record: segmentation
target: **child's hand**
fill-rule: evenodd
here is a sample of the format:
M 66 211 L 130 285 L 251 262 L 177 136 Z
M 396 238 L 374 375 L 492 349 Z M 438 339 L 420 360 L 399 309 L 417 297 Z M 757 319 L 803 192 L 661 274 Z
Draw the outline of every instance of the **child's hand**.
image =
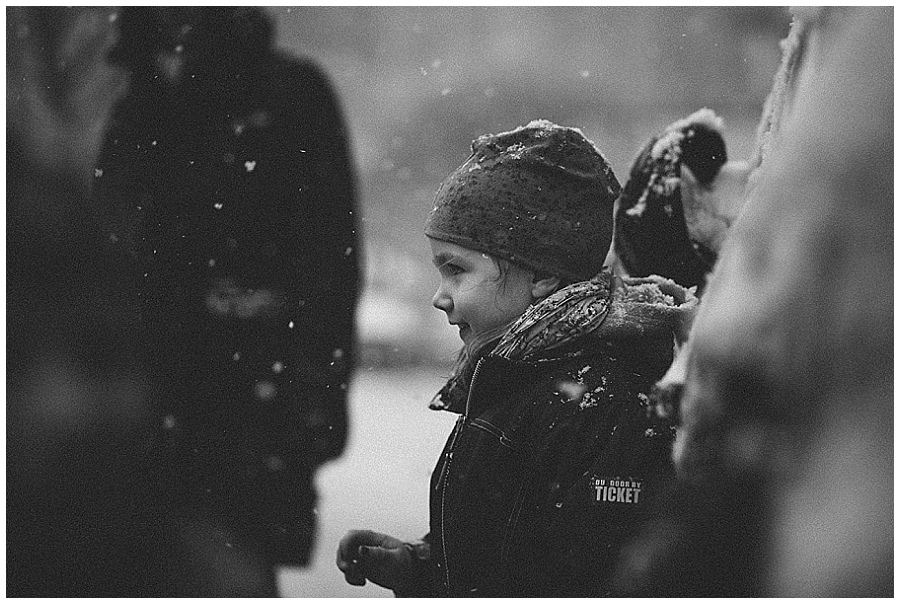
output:
M 360 586 L 365 585 L 367 579 L 387 589 L 401 588 L 409 581 L 412 570 L 412 558 L 410 550 L 403 541 L 378 532 L 363 530 L 349 531 L 340 541 L 337 553 L 337 566 L 344 573 L 347 583 Z

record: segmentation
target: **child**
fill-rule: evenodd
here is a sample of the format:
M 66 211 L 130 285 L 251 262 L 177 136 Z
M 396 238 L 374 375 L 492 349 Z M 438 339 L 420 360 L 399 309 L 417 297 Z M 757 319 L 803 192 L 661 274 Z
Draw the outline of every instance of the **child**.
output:
M 695 301 L 689 292 L 671 282 L 656 278 L 621 280 L 602 266 L 612 239 L 613 206 L 620 187 L 604 158 L 579 130 L 535 120 L 523 128 L 475 140 L 471 157 L 441 185 L 424 229 L 442 282 L 432 301 L 458 329 L 464 345 L 456 370 L 433 406 L 461 414 L 431 477 L 430 532 L 422 541 L 410 543 L 372 531 L 351 531 L 340 541 L 336 562 L 349 584 L 363 585 L 367 579 L 405 596 L 481 596 L 502 597 L 607 595 L 619 548 L 637 530 L 653 496 L 671 476 L 672 430 L 652 424 L 645 410 L 648 390 L 671 362 L 674 330 L 681 313 Z

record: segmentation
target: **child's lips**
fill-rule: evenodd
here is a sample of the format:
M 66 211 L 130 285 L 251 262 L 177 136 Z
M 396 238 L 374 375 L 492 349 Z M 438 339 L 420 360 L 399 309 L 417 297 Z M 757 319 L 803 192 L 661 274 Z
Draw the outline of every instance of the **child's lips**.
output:
M 465 341 L 465 337 L 471 332 L 469 325 L 464 323 L 455 324 L 459 331 L 459 337 Z

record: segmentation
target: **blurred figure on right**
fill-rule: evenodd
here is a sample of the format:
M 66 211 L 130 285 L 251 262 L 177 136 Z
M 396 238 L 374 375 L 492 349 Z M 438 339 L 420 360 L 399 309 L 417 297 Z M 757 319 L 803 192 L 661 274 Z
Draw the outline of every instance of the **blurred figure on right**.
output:
M 685 349 L 656 390 L 658 408 L 679 419 L 674 456 L 679 479 L 664 514 L 630 548 L 619 567 L 618 593 L 639 596 L 889 597 L 893 595 L 893 61 L 893 8 L 795 8 L 792 26 L 758 132 L 758 143 L 743 185 L 732 190 L 736 198 L 705 201 L 738 209 L 723 235 L 716 263 L 709 277 L 701 269 L 696 275 L 706 288 Z M 627 234 L 619 230 L 616 246 L 628 250 Z M 638 270 L 626 253 L 620 260 Z

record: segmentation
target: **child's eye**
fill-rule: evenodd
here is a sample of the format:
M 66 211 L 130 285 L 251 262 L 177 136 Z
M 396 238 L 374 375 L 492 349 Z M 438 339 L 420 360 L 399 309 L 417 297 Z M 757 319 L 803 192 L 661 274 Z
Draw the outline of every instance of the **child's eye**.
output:
M 452 263 L 448 263 L 441 266 L 441 270 L 445 273 L 449 275 L 456 275 L 464 271 L 460 266 Z

